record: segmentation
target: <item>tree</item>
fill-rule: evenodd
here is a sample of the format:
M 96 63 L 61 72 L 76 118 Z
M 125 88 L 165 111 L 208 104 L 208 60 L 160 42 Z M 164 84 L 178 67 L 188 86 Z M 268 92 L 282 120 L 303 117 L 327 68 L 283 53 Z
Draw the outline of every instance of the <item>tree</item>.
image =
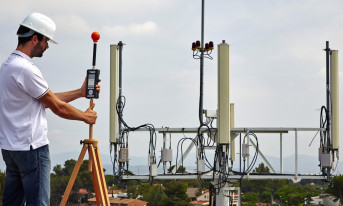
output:
M 256 173 L 270 173 L 270 169 L 266 166 L 265 167 L 264 163 L 260 163 L 258 167 L 257 167 L 251 172 Z
M 271 200 L 272 192 L 267 191 L 263 191 L 261 195 L 260 195 L 261 197 L 260 198 L 261 202 L 266 203 L 271 203 Z
M 3 197 L 3 193 L 4 189 L 6 176 L 5 172 L 2 172 L 0 169 L 0 202 L 2 202 Z
M 341 204 L 343 204 L 343 176 L 341 175 L 339 176 L 335 176 L 332 180 L 332 184 L 327 188 L 326 192 L 333 195 L 338 198 L 340 198 Z
M 70 159 L 71 160 L 66 160 L 64 164 L 64 168 L 62 169 L 64 173 L 64 176 L 71 176 L 72 173 L 76 164 L 76 160 Z
M 244 193 L 242 196 L 242 200 L 243 202 L 247 202 L 251 203 L 252 202 L 256 203 L 258 200 L 258 193 L 250 192 L 246 192 L 248 193 Z
M 288 201 L 289 205 L 299 205 L 304 202 L 305 197 L 306 199 L 306 194 L 296 194 L 292 193 L 292 194 L 287 195 L 287 198 L 283 199 L 283 203 L 286 199 Z M 310 195 L 308 198 L 310 199 Z
M 162 196 L 161 200 L 159 205 L 168 206 L 172 206 L 176 205 L 181 206 L 188 206 L 192 205 L 190 203 L 191 200 L 189 196 L 188 198 L 187 192 L 186 194 L 187 187 L 184 183 L 177 181 L 170 181 L 166 186 L 165 192 L 165 196 Z
M 118 186 L 114 183 L 116 183 L 115 179 L 113 175 L 105 175 L 105 177 L 106 185 L 112 189 L 118 189 Z
M 264 202 L 266 201 L 266 197 L 264 196 L 263 198 L 262 193 L 264 192 L 268 192 L 272 193 L 273 189 L 273 188 L 275 184 L 274 180 L 243 180 L 241 190 L 242 188 L 242 192 L 254 192 L 258 194 L 258 199 L 260 202 Z M 264 173 L 262 174 L 270 173 L 270 169 L 262 163 L 261 163 L 251 172 L 256 173 Z M 271 194 L 269 197 L 269 199 L 271 198 Z M 267 203 L 271 202 L 270 200 L 269 202 Z
M 203 192 L 202 188 L 199 187 L 196 193 L 195 194 L 197 198 L 199 196 L 202 195 L 202 190 Z
M 277 191 L 276 194 L 277 197 L 281 196 L 282 197 L 282 201 L 288 201 L 289 205 L 299 205 L 303 203 L 304 203 L 305 198 L 310 198 L 308 197 L 319 195 L 320 192 L 314 188 L 310 187 L 309 185 L 303 186 L 299 184 L 289 184 L 281 186 Z
M 177 173 L 186 173 L 186 168 L 182 166 L 179 166 L 179 167 L 176 172 Z M 175 165 L 172 165 L 168 170 L 168 172 L 170 175 L 175 167 Z
M 160 202 L 161 198 L 165 195 L 162 187 L 160 184 L 154 185 L 150 185 L 146 183 L 144 184 L 141 185 L 143 186 L 138 187 L 138 191 L 137 193 L 142 195 L 144 200 L 148 202 L 148 206 L 156 206 L 161 205 Z M 131 187 L 130 191 L 132 194 L 133 189 Z
M 127 194 L 128 198 L 136 199 L 138 197 L 139 193 L 138 186 L 131 186 L 127 188 Z
M 55 171 L 56 176 L 65 176 L 64 173 L 63 169 L 62 169 L 61 165 L 57 164 L 59 165 L 56 165 L 53 169 L 54 173 Z
M 54 173 L 51 174 L 51 204 L 56 204 L 61 200 L 70 178 L 76 164 L 76 160 L 71 159 L 65 161 L 63 169 L 61 165 L 56 165 L 53 169 Z M 88 166 L 89 162 L 88 160 L 84 160 L 81 165 L 79 170 L 75 181 L 72 188 L 72 192 L 70 194 L 69 199 L 71 202 L 75 202 L 78 200 L 73 197 L 78 193 L 79 189 L 84 188 L 90 193 L 94 192 L 94 188 L 93 184 L 92 173 L 88 171 Z
M 246 206 L 256 206 L 256 203 L 254 202 L 246 202 L 248 203 L 244 203 L 241 205 Z
M 51 197 L 50 201 L 51 205 L 59 205 L 59 204 L 61 200 L 69 180 L 69 177 L 67 176 L 58 176 L 52 173 L 51 176 L 50 180 L 51 190 Z
M 281 196 L 283 201 L 287 201 L 291 205 L 298 205 L 303 203 L 305 198 L 309 195 L 309 196 L 313 196 L 317 195 L 321 192 L 314 187 L 309 185 L 303 185 L 296 183 L 291 182 L 293 181 L 287 180 L 246 180 L 246 179 L 241 182 L 241 191 L 247 196 L 248 200 L 253 197 L 249 197 L 249 193 L 255 193 L 258 198 L 256 201 L 267 203 L 271 202 L 272 195 L 274 199 L 280 199 L 279 197 Z M 261 163 L 252 171 L 255 173 L 270 173 L 270 169 Z

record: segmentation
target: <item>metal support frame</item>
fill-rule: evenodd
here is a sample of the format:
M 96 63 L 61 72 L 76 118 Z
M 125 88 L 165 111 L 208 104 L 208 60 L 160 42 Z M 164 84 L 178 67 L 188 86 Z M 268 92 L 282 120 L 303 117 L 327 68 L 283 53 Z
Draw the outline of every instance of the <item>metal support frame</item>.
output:
M 231 128 L 231 137 L 236 137 L 242 133 L 257 133 L 280 134 L 280 171 L 283 172 L 283 164 L 282 143 L 284 133 L 295 132 L 295 170 L 294 174 L 277 174 L 274 169 L 260 150 L 258 151 L 263 160 L 273 173 L 269 174 L 258 174 L 252 173 L 243 175 L 238 175 L 232 172 L 228 172 L 227 180 L 234 180 L 238 181 L 242 179 L 259 180 L 278 180 L 282 179 L 287 180 L 291 179 L 295 180 L 304 179 L 326 179 L 326 177 L 322 175 L 307 175 L 299 174 L 298 169 L 298 131 L 325 131 L 327 128 L 289 128 L 275 127 L 273 128 L 261 127 L 259 128 Z M 177 163 L 172 172 L 172 174 L 158 174 L 152 178 L 156 180 L 195 180 L 199 178 L 216 183 L 221 177 L 221 175 L 210 172 L 202 174 L 197 173 L 179 174 L 175 174 L 182 160 L 185 160 L 195 145 L 191 142 L 186 151 L 181 155 L 181 159 L 176 160 Z M 155 131 L 161 133 L 164 139 L 166 138 L 166 134 L 177 134 L 192 133 L 196 134 L 200 131 L 201 132 L 214 133 L 218 130 L 215 128 L 211 129 L 205 128 L 155 128 Z M 232 184 L 226 183 L 225 186 L 221 189 L 216 197 L 216 203 L 225 203 L 220 205 L 226 205 L 230 200 L 228 191 Z M 124 180 L 149 180 L 151 175 L 123 175 L 120 177 Z M 257 149 L 255 143 L 248 138 L 248 143 Z M 149 130 L 145 128 L 140 128 L 134 132 L 145 131 Z M 193 139 L 197 142 L 198 135 Z M 205 148 L 209 150 L 213 148 Z
M 244 176 L 244 178 L 255 179 L 315 179 L 325 179 L 319 175 L 303 175 L 299 174 L 298 169 L 298 131 L 325 131 L 327 128 L 290 128 L 274 127 L 270 128 L 264 127 L 259 127 L 257 128 L 231 128 L 231 132 L 234 134 L 233 137 L 237 137 L 239 133 L 253 132 L 256 133 L 280 133 L 280 173 L 276 173 L 275 169 L 271 165 L 267 159 L 259 149 L 259 153 L 262 159 L 271 170 L 274 174 L 267 175 L 263 175 L 249 174 Z M 283 144 L 283 138 L 282 134 L 286 133 L 295 131 L 295 170 L 294 174 L 283 174 L 283 156 L 282 152 Z M 191 142 L 187 149 L 181 156 L 180 160 L 177 160 L 177 164 L 172 171 L 173 175 L 159 175 L 153 178 L 156 179 L 196 179 L 197 175 L 188 174 L 184 174 L 180 175 L 175 173 L 180 165 L 182 160 L 185 160 L 190 152 L 194 146 Z M 155 131 L 162 133 L 164 137 L 168 133 L 175 133 L 173 134 L 182 133 L 197 133 L 199 128 L 155 128 Z M 148 176 L 136 175 L 131 176 L 123 176 L 123 179 L 149 179 Z M 209 174 L 200 176 L 205 179 L 209 179 L 213 178 L 213 174 L 207 175 Z M 215 129 L 210 130 L 206 129 L 201 129 L 202 132 L 214 132 L 217 130 Z M 236 179 L 242 176 L 236 175 L 232 175 L 229 179 Z M 143 127 L 139 129 L 134 132 L 145 131 L 149 131 Z M 252 146 L 256 148 L 256 146 L 253 142 L 249 140 Z M 197 135 L 194 139 L 196 141 L 197 139 Z M 205 149 L 211 149 L 210 147 Z
M 262 160 L 271 171 L 272 173 L 276 173 L 276 172 L 267 159 L 263 154 L 259 148 L 258 153 L 262 159 Z M 257 149 L 256 144 L 252 141 L 250 140 L 251 145 L 256 149 Z
M 231 128 L 231 132 L 234 133 L 246 133 L 248 130 L 253 133 L 288 133 L 292 131 L 305 131 L 303 132 L 310 131 L 326 131 L 326 128 L 318 128 L 312 127 L 314 128 L 308 128 L 282 127 L 237 127 L 235 128 Z M 179 134 L 186 133 L 196 133 L 198 132 L 198 128 L 169 128 L 166 127 L 162 128 L 155 128 L 155 132 L 156 131 L 160 133 L 181 133 Z M 211 129 L 205 128 L 201 128 L 200 131 L 203 132 L 211 132 L 215 134 L 216 130 L 215 128 Z M 148 129 L 144 128 L 140 128 L 136 130 L 133 132 L 145 131 L 149 131 Z
M 294 174 L 270 174 L 266 175 L 256 174 L 250 174 L 249 177 L 246 175 L 243 176 L 243 179 L 258 180 L 275 180 L 279 179 L 280 180 L 284 179 L 286 180 L 291 179 L 295 179 L 296 177 Z M 177 179 L 182 180 L 192 180 L 197 179 L 200 177 L 196 174 L 170 174 L 166 175 L 159 175 L 153 178 L 156 180 L 173 180 Z M 124 175 L 121 177 L 125 180 L 147 180 L 149 179 L 149 175 L 134 175 L 130 176 L 128 175 Z M 300 175 L 300 173 L 297 177 L 299 179 L 326 179 L 324 176 L 320 175 Z M 207 173 L 200 176 L 202 179 L 207 180 L 212 180 L 214 176 L 214 178 L 218 178 L 220 177 L 211 173 Z M 232 175 L 231 174 L 230 179 L 234 180 L 238 180 L 242 178 L 242 176 L 240 175 Z
M 188 155 L 194 146 L 194 144 L 190 143 L 190 144 L 184 154 L 181 154 L 181 156 L 180 160 L 178 160 L 175 166 L 172 171 L 173 174 L 175 174 L 178 168 L 179 168 L 182 163 L 182 162 Z M 194 139 L 194 141 L 197 141 L 198 137 L 197 135 Z M 165 134 L 164 132 L 163 134 Z

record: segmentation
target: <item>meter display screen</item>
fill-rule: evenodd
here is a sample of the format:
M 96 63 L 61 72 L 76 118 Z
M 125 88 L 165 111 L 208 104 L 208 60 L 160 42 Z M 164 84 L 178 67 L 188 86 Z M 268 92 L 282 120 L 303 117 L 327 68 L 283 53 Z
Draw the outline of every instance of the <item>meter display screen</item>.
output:
M 89 74 L 88 79 L 88 87 L 90 88 L 94 88 L 95 84 L 95 74 Z
M 96 89 L 96 85 L 98 84 L 99 80 L 100 70 L 96 69 L 88 69 L 87 72 L 87 80 L 86 94 L 86 98 L 90 99 L 95 98 L 96 100 L 99 96 L 99 94 L 97 90 Z

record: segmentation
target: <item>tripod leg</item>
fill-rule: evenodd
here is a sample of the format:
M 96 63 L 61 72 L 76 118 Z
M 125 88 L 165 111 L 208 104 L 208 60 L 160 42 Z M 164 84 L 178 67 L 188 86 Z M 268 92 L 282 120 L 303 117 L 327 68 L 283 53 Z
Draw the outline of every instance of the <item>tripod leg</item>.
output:
M 101 201 L 99 187 L 97 183 L 96 177 L 95 170 L 92 170 L 92 177 L 94 190 L 96 195 L 95 194 L 97 206 L 100 206 Z
M 92 161 L 90 156 L 90 152 L 89 154 L 89 158 L 88 167 L 88 171 L 91 172 L 92 172 Z
M 92 154 L 93 148 L 90 147 L 88 148 L 89 152 L 89 167 L 94 168 L 91 170 L 92 176 L 93 184 L 96 200 L 97 206 L 100 206 L 101 200 L 100 196 L 100 192 L 98 182 L 96 178 L 96 175 L 93 164 L 93 159 Z
M 101 202 L 103 206 L 105 206 L 105 203 L 103 189 L 99 184 L 101 183 L 100 178 L 99 168 L 95 158 L 96 158 L 93 145 L 90 145 L 89 149 L 89 153 L 92 160 L 92 164 L 95 175 L 95 181 L 93 177 L 93 181 L 94 189 L 97 190 L 97 194 L 95 195 L 101 198 Z
M 80 154 L 77 162 L 75 166 L 69 181 L 63 197 L 61 201 L 60 206 L 65 206 L 66 203 L 76 178 L 84 157 L 87 150 L 87 148 L 84 144 Z
M 105 194 L 105 198 L 104 196 L 106 203 L 106 205 L 110 205 L 108 193 L 106 182 L 104 174 L 103 169 L 102 170 L 103 166 L 101 160 L 99 149 L 100 148 L 96 148 L 96 160 L 99 167 L 100 176 L 101 180 L 101 185 Z

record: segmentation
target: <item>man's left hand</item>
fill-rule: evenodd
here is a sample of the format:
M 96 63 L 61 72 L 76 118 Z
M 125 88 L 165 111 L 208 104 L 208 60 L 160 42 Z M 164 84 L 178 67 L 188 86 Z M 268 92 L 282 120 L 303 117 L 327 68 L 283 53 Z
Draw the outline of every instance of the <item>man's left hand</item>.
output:
M 87 79 L 87 76 L 84 81 L 80 90 L 81 92 L 82 97 L 85 97 L 86 95 L 87 81 L 86 83 Z M 97 90 L 99 94 L 101 89 L 101 88 L 99 84 L 96 85 L 96 90 Z M 101 80 L 100 78 L 98 82 L 101 82 Z

